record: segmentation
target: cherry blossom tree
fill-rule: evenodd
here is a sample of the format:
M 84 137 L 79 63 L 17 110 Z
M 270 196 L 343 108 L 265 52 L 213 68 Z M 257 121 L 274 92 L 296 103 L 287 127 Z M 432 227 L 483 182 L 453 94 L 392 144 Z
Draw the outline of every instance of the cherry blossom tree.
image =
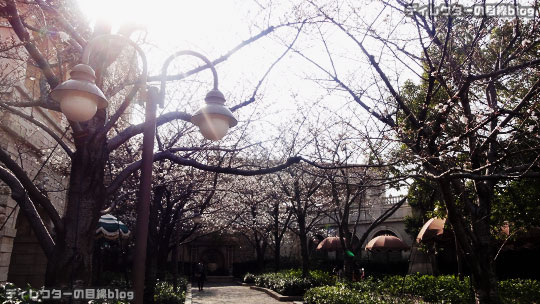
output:
M 8 0 L 0 3 L 0 16 L 8 22 L 14 38 L 8 42 L 21 49 L 26 59 L 22 64 L 35 68 L 35 76 L 40 84 L 40 91 L 37 97 L 23 95 L 17 100 L 2 97 L 0 104 L 2 111 L 9 112 L 39 129 L 55 141 L 64 153 L 62 159 L 69 172 L 65 213 L 60 212 L 7 151 L 0 149 L 0 179 L 10 188 L 12 196 L 28 219 L 48 260 L 46 284 L 50 286 L 68 285 L 76 280 L 88 285 L 91 281 L 94 231 L 101 212 L 114 199 L 126 179 L 138 173 L 142 161 L 135 159 L 124 159 L 124 166 L 108 164 L 112 154 L 119 159 L 124 151 L 136 154 L 141 148 L 138 142 L 143 130 L 143 124 L 131 124 L 136 113 L 127 111 L 131 102 L 136 97 L 141 85 L 138 81 L 135 52 L 113 41 L 97 48 L 93 53 L 90 63 L 96 71 L 97 83 L 110 101 L 110 109 L 101 109 L 91 120 L 81 123 L 61 120 L 59 105 L 48 98 L 49 91 L 66 78 L 66 72 L 76 63 L 88 40 L 97 35 L 110 33 L 110 26 L 99 26 L 93 31 L 81 21 L 80 14 L 70 1 L 35 1 L 30 3 Z M 275 172 L 300 161 L 300 157 L 292 158 L 280 165 L 242 164 L 230 161 L 223 166 L 216 166 L 203 157 L 194 159 L 189 152 L 208 149 L 210 145 L 206 141 L 185 147 L 177 145 L 161 149 L 153 156 L 156 162 L 166 160 L 184 166 L 189 166 L 203 170 L 229 174 L 251 175 Z M 281 29 L 297 32 L 293 24 L 270 25 L 244 40 L 213 62 L 216 65 L 224 61 L 237 51 Z M 183 111 L 175 110 L 162 112 L 157 119 L 158 129 L 168 125 L 175 125 L 192 130 L 184 123 L 190 120 L 191 115 Z M 49 127 L 31 114 L 32 107 L 50 111 L 60 119 L 68 132 L 61 133 Z M 261 79 L 244 101 L 231 107 L 235 111 L 251 104 L 255 101 L 259 89 L 272 68 L 291 48 L 285 47 L 282 54 L 260 74 Z M 169 76 L 167 80 L 179 80 L 203 70 L 207 66 L 196 66 L 185 73 Z M 127 27 L 119 33 L 129 38 L 138 28 Z M 177 133 L 178 138 L 195 137 L 191 134 Z M 149 81 L 159 81 L 162 77 L 150 75 Z M 37 208 L 41 208 L 46 217 L 40 215 Z M 50 220 L 52 226 L 44 225 Z
M 272 198 L 272 189 L 265 184 L 265 176 L 253 177 L 237 179 L 237 182 L 250 186 L 238 187 L 234 187 L 237 189 L 233 200 L 238 202 L 240 212 L 238 213 L 235 221 L 231 228 L 236 233 L 240 233 L 254 249 L 256 253 L 257 266 L 259 270 L 263 270 L 267 249 L 270 244 L 272 225 L 270 214 L 272 205 L 270 201 Z
M 302 13 L 321 18 L 311 26 L 319 36 L 321 51 L 329 60 L 298 50 L 298 54 L 326 76 L 321 85 L 331 83 L 339 88 L 334 95 L 346 98 L 357 104 L 357 109 L 376 121 L 384 138 L 401 144 L 404 152 L 401 157 L 410 160 L 417 176 L 430 179 L 436 183 L 462 254 L 471 271 L 474 290 L 477 303 L 498 303 L 497 281 L 494 268 L 494 248 L 491 218 L 495 187 L 500 182 L 527 177 L 538 177 L 538 104 L 539 88 L 538 69 L 540 62 L 537 57 L 539 46 L 537 1 L 528 1 L 520 5 L 531 5 L 536 13 L 526 17 L 517 14 L 504 18 L 490 16 L 486 13 L 475 15 L 456 12 L 452 14 L 429 14 L 428 6 L 417 10 L 405 0 L 371 2 L 372 13 L 364 14 L 350 3 L 313 1 L 301 6 Z M 333 47 L 337 34 L 349 43 L 346 48 Z M 360 58 L 354 66 L 342 64 L 352 56 Z M 517 2 L 503 1 L 497 5 L 516 6 Z M 486 8 L 486 2 L 474 1 L 478 8 Z M 435 6 L 436 1 L 426 1 L 421 4 Z M 406 78 L 419 80 L 407 84 Z M 451 9 L 448 3 L 442 3 L 443 8 Z

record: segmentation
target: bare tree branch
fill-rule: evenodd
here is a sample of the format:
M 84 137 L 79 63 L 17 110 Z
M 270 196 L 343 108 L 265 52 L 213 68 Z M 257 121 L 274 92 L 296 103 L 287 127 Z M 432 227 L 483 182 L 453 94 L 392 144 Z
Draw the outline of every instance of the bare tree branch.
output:
M 14 161 L 11 158 L 7 152 L 0 148 L 0 162 L 3 163 L 6 168 L 10 170 L 27 192 L 33 202 L 38 204 L 43 207 L 51 219 L 57 231 L 62 232 L 63 230 L 63 224 L 59 215 L 59 214 L 50 200 L 41 193 L 39 189 L 35 186 L 31 180 L 20 166 Z
M 144 123 L 142 123 L 137 125 L 133 125 L 125 129 L 109 141 L 107 148 L 109 151 L 113 151 L 132 137 L 142 133 L 144 128 Z M 169 112 L 158 117 L 156 121 L 156 126 L 160 126 L 171 121 L 179 119 L 187 122 L 191 122 L 191 115 L 184 112 Z
M 46 254 L 47 258 L 53 258 L 53 252 L 55 244 L 41 217 L 33 204 L 28 197 L 25 190 L 17 178 L 0 166 L 0 179 L 10 187 L 11 191 L 11 196 L 17 203 L 20 207 L 22 212 L 27 218 L 36 236 L 38 241 Z
M 50 87 L 53 88 L 57 86 L 60 82 L 56 75 L 54 75 L 50 65 L 39 49 L 35 45 L 31 40 L 30 35 L 24 26 L 19 15 L 17 7 L 14 0 L 6 0 L 6 4 L 7 18 L 18 38 L 23 42 L 26 49 L 32 58 L 37 64 L 45 76 Z
M 269 74 L 273 68 L 277 65 L 278 62 L 282 60 L 285 56 L 292 48 L 297 40 L 300 34 L 305 23 L 301 23 L 301 26 L 300 26 L 296 35 L 292 42 L 288 45 L 287 49 L 272 63 L 266 71 L 263 76 L 259 81 L 255 88 L 253 93 L 250 99 L 234 106 L 229 109 L 234 112 L 235 111 L 254 102 L 255 100 L 256 95 L 263 82 Z

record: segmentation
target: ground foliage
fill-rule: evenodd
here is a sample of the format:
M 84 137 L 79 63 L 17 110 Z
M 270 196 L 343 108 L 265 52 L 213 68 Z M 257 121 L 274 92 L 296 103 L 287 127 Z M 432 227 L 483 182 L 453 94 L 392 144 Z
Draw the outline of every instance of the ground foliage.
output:
M 163 281 L 157 283 L 155 289 L 154 300 L 156 304 L 177 304 L 184 303 L 188 281 L 184 278 L 178 280 L 178 290 L 176 291 L 171 283 Z
M 304 300 L 309 304 L 337 304 L 360 303 L 473 303 L 474 299 L 469 278 L 460 281 L 458 277 L 452 276 L 413 275 L 409 276 L 388 276 L 378 279 L 369 278 L 360 282 L 340 283 L 334 286 L 323 286 L 310 289 L 305 293 Z M 498 287 L 502 303 L 537 303 L 540 298 L 540 282 L 535 280 L 512 279 L 499 282 Z
M 293 269 L 291 270 L 286 270 L 278 272 L 266 273 L 254 277 L 254 282 L 257 286 L 267 288 L 275 291 L 283 295 L 290 296 L 296 296 L 303 295 L 308 289 L 319 286 L 334 284 L 336 279 L 328 273 L 318 270 L 311 270 L 308 277 L 302 278 L 302 270 L 298 269 Z M 246 283 L 253 277 L 246 275 L 247 280 Z

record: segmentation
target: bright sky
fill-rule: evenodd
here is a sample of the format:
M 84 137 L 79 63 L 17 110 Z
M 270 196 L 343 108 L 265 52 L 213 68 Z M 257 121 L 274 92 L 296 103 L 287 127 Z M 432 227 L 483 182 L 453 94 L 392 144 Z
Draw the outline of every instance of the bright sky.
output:
M 146 26 L 148 36 L 146 41 L 150 43 L 144 47 L 149 63 L 151 75 L 156 75 L 166 57 L 173 52 L 184 49 L 194 50 L 202 53 L 211 59 L 217 58 L 244 40 L 259 32 L 261 29 L 251 28 L 246 20 L 247 16 L 253 17 L 260 9 L 255 1 L 233 0 L 188 0 L 154 0 L 150 2 L 146 0 L 78 0 L 82 11 L 93 23 L 101 19 L 108 21 L 113 25 L 113 33 L 121 24 L 134 23 Z M 217 67 L 221 85 L 220 89 L 227 93 L 227 86 L 237 86 L 238 73 L 246 74 L 252 71 L 261 71 L 256 65 L 257 57 L 262 58 L 268 57 L 265 52 L 257 54 L 247 54 L 240 52 L 230 59 L 234 64 L 227 62 Z M 184 70 L 171 64 L 170 73 L 180 72 Z M 247 77 L 255 80 L 257 76 Z M 266 51 L 272 54 L 272 49 Z
M 93 22 L 100 19 L 107 20 L 116 28 L 125 23 L 137 23 L 146 27 L 148 35 L 145 51 L 149 62 L 151 75 L 156 75 L 166 57 L 173 52 L 183 49 L 192 49 L 203 53 L 211 59 L 217 58 L 244 40 L 254 35 L 267 26 L 278 24 L 282 19 L 289 18 L 296 13 L 289 7 L 293 1 L 277 1 L 281 4 L 270 10 L 262 10 L 263 1 L 250 0 L 78 0 L 82 11 Z M 272 72 L 260 93 L 264 94 L 264 100 L 237 114 L 242 122 L 255 112 L 273 113 L 261 120 L 261 125 L 252 130 L 252 138 L 259 138 L 273 126 L 298 117 L 294 103 L 299 102 L 314 103 L 325 91 L 311 79 L 321 78 L 321 74 L 316 75 L 314 66 L 291 52 Z M 276 41 L 266 39 L 244 49 L 217 67 L 220 80 L 220 88 L 228 99 L 228 105 L 234 105 L 250 97 L 251 91 L 271 63 L 284 51 L 285 47 Z M 332 41 L 331 51 L 337 55 L 336 67 L 344 73 L 350 73 L 350 64 L 352 59 L 358 74 L 368 80 L 372 77 L 369 68 L 362 63 L 362 55 L 349 53 L 348 47 L 355 48 L 345 36 Z M 324 64 L 328 65 L 328 59 L 323 52 L 319 54 L 321 47 L 305 34 L 299 41 L 303 51 Z M 343 107 L 344 99 L 336 98 L 327 103 L 330 108 Z M 171 65 L 170 73 L 186 71 L 183 60 L 176 65 Z M 369 14 L 369 9 L 375 7 L 363 5 L 363 13 Z M 283 37 L 291 42 L 294 33 L 289 30 L 290 34 Z M 202 73 L 204 78 L 210 75 L 208 71 Z M 187 111 L 193 111 L 199 105 L 195 105 Z M 253 27 L 254 22 L 262 28 Z M 334 36 L 339 37 L 339 31 L 334 29 L 338 33 Z M 169 87 L 168 92 L 175 90 Z M 350 111 L 343 116 L 351 115 Z M 367 40 L 365 45 L 370 46 Z

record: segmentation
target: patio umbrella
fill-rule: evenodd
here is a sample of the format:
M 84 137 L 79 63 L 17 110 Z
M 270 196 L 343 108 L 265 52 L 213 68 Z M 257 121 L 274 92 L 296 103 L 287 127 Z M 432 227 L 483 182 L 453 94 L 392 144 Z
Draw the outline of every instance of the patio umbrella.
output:
M 116 217 L 110 214 L 106 214 L 101 216 L 98 222 L 98 226 L 95 233 L 96 238 L 103 237 L 110 240 L 115 240 L 120 237 L 124 239 L 128 238 L 131 232 L 125 224 L 117 219 Z
M 426 222 L 421 229 L 416 238 L 417 243 L 433 240 L 437 237 L 443 235 L 444 231 L 444 226 L 447 219 L 432 218 Z
M 339 237 L 327 237 L 320 242 L 317 247 L 316 250 L 335 251 L 343 249 L 342 248 L 341 243 Z
M 342 250 L 341 241 L 340 243 L 340 238 L 336 236 L 332 237 L 328 237 L 324 239 L 320 242 L 316 248 L 316 250 L 335 251 Z M 358 237 L 354 236 L 353 240 L 352 249 L 355 250 L 360 246 Z M 352 254 L 349 250 L 346 254 Z M 345 242 L 347 242 L 347 240 L 345 237 Z
M 378 236 L 369 241 L 364 250 L 371 251 L 396 251 L 407 250 L 410 248 L 404 242 L 397 237 L 388 235 L 381 235 L 383 236 Z

